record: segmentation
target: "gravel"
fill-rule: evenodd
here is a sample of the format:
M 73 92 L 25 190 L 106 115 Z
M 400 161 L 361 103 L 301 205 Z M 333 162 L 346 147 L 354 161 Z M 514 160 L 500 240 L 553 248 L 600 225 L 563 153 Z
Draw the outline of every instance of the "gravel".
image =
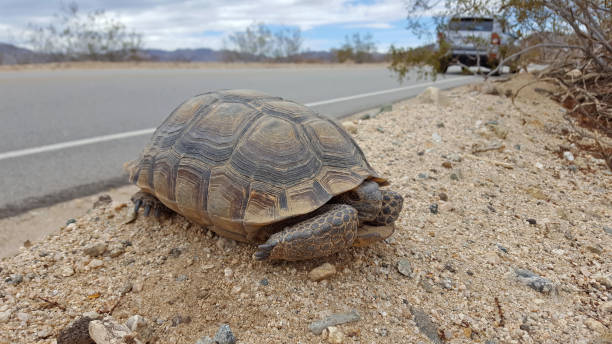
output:
M 353 310 L 353 311 L 346 313 L 340 313 L 334 314 L 329 316 L 324 319 L 310 323 L 308 327 L 313 334 L 320 335 L 324 329 L 330 326 L 334 326 L 351 322 L 359 321 L 361 318 L 357 312 Z
M 129 224 L 129 193 L 88 212 L 61 215 L 60 228 L 46 238 L 19 249 L 17 255 L 0 260 L 0 313 L 9 315 L 0 322 L 0 343 L 51 343 L 75 319 L 90 311 L 124 324 L 135 313 L 146 319 L 158 343 L 193 344 L 204 335 L 212 337 L 223 323 L 229 325 L 236 338 L 245 343 L 323 343 L 322 330 L 332 325 L 345 334 L 343 343 L 430 343 L 439 333 L 447 343 L 549 343 L 598 342 L 612 326 L 609 313 L 612 237 L 605 230 L 612 222 L 612 175 L 605 174 L 606 166 L 581 151 L 571 163 L 562 157 L 556 147 L 566 143 L 556 128 L 567 125 L 553 102 L 549 103 L 527 87 L 515 101 L 523 114 L 507 98 L 482 94 L 476 86 L 448 91 L 449 107 L 410 100 L 363 122 L 358 117 L 346 119 L 358 129 L 355 138 L 373 167 L 392 182 L 389 187 L 404 196 L 405 204 L 391 239 L 364 248 L 354 247 L 322 259 L 276 263 L 253 261 L 254 244 L 229 242 L 219 246 L 211 232 L 189 223 L 182 216 L 139 217 Z M 309 272 L 328 261 L 337 270 L 332 278 L 311 282 Z M 94 258 L 82 252 L 85 247 L 97 243 L 108 244 L 107 250 Z M 411 279 L 400 273 L 396 263 L 403 259 L 410 261 Z M 488 121 L 495 121 L 508 130 L 505 140 L 496 135 Z M 488 147 L 497 142 L 504 148 L 472 154 L 473 144 Z M 358 314 L 353 322 L 341 323 L 338 314 Z M 580 147 L 594 144 L 591 139 L 575 139 Z M 434 203 L 439 204 L 439 213 L 432 216 L 428 209 Z M 440 143 L 432 141 L 433 129 L 444 139 Z M 17 313 L 29 314 L 26 325 L 17 317 Z M 519 87 L 511 80 L 498 87 Z M 111 252 L 120 246 L 125 250 L 115 257 Z M 452 169 L 441 167 L 445 160 L 452 161 Z M 127 281 L 132 284 L 132 291 L 123 293 Z M 182 251 L 177 257 L 169 253 L 175 247 Z M 63 226 L 66 218 L 75 218 L 76 222 Z M 448 201 L 439 200 L 441 192 L 450 196 Z M 314 322 L 318 334 L 309 330 Z M 525 219 L 538 219 L 532 226 Z M 177 283 L 179 275 L 189 278 Z M 518 268 L 529 272 L 516 274 Z

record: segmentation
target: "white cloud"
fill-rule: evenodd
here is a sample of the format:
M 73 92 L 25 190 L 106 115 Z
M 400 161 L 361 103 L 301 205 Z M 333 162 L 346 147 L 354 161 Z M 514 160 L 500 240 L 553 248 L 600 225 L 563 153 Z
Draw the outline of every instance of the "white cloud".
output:
M 140 2 L 125 1 L 113 7 L 107 7 L 108 12 L 122 21 L 130 28 L 142 33 L 145 38 L 146 47 L 168 49 L 201 47 L 205 46 L 217 49 L 222 47 L 223 37 L 234 31 L 241 30 L 253 22 L 261 22 L 271 25 L 289 25 L 296 26 L 305 31 L 319 26 L 339 24 L 353 28 L 362 28 L 385 29 L 391 27 L 390 22 L 404 19 L 407 13 L 403 2 L 398 0 L 382 0 L 363 4 L 339 0 L 269 0 L 255 1 L 249 0 L 225 1 L 221 0 L 199 1 L 194 0 L 184 1 L 163 1 L 159 0 L 146 7 Z M 82 11 L 98 8 L 105 3 L 93 0 L 84 0 L 80 2 Z M 37 17 L 28 17 L 29 22 L 41 22 L 42 13 Z M 13 31 L 27 23 L 11 22 Z M 311 48 L 323 46 L 323 42 L 313 42 Z M 50 13 L 43 13 L 47 19 Z M 0 31 L 0 41 L 4 35 Z M 214 31 L 215 35 L 206 34 Z

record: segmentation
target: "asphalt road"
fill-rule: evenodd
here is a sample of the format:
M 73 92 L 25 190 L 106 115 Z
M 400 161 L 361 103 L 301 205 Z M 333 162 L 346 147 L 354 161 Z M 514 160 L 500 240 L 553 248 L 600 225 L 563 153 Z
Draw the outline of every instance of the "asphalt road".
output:
M 211 90 L 233 88 L 251 88 L 306 104 L 319 112 L 335 118 L 387 104 L 416 95 L 433 83 L 412 77 L 401 85 L 385 67 L 348 67 L 326 68 L 307 67 L 307 68 L 239 69 L 139 69 L 22 71 L 0 72 L 0 218 L 17 214 L 26 210 L 97 192 L 127 182 L 121 166 L 124 162 L 136 158 L 155 127 L 181 102 L 193 95 Z M 456 74 L 448 74 L 432 84 L 438 88 L 448 88 L 471 82 L 475 78 Z

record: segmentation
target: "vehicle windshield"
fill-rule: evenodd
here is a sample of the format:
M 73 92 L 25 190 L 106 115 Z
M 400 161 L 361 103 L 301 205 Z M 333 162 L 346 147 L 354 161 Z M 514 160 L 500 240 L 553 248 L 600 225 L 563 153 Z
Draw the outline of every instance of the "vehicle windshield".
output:
M 493 19 L 479 18 L 455 18 L 450 21 L 449 26 L 449 30 L 460 31 L 493 31 Z

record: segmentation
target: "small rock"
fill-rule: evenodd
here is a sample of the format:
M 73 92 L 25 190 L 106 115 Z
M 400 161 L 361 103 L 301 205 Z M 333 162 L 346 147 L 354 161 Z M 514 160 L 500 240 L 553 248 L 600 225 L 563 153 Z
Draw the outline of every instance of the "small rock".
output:
M 525 220 L 531 225 L 536 225 L 537 223 L 536 219 L 530 218 Z
M 233 271 L 230 267 L 224 269 L 224 276 L 227 278 L 231 278 L 233 275 Z
M 173 257 L 173 258 L 177 258 L 182 254 L 182 250 L 179 248 L 173 248 L 169 251 L 169 255 Z
M 439 88 L 434 87 L 429 87 L 424 90 L 421 94 L 416 97 L 420 102 L 425 103 L 444 106 L 448 106 L 450 103 L 448 99 L 445 95 L 441 93 Z
M 384 130 L 384 128 L 383 128 L 379 126 L 379 127 L 376 128 L 377 131 L 381 133 L 382 133 L 386 132 Z
M 268 286 L 269 284 L 269 280 L 266 278 L 264 278 L 260 280 L 259 284 L 263 286 Z
M 98 313 L 94 311 L 90 311 L 82 314 L 82 317 L 86 317 L 91 319 L 93 320 L 97 320 L 101 318 L 101 315 Z
M 462 156 L 456 153 L 452 153 L 447 156 L 447 158 L 452 162 L 461 162 L 462 160 Z
M 97 243 L 86 246 L 86 248 L 82 251 L 87 255 L 92 257 L 96 257 L 101 255 L 106 251 L 108 247 L 106 243 Z
M 57 344 L 96 344 L 90 336 L 89 329 L 89 324 L 93 319 L 86 317 L 80 317 L 59 332 L 57 339 Z
M 538 162 L 536 162 L 535 165 L 535 167 L 539 169 L 543 169 L 544 167 L 544 165 L 542 163 Z
M 328 332 L 327 339 L 329 343 L 338 344 L 339 344 L 343 343 L 344 339 L 344 334 L 340 329 L 335 326 L 329 326 L 327 329 Z
M 19 274 L 12 274 L 11 276 L 4 281 L 8 284 L 17 285 L 23 282 L 23 276 Z
M 602 334 L 607 330 L 605 326 L 600 322 L 592 318 L 588 318 L 585 322 L 586 327 L 598 333 Z
M 215 344 L 215 343 L 212 338 L 209 337 L 209 336 L 205 336 L 197 340 L 195 344 Z
M 9 321 L 12 314 L 12 310 L 8 309 L 8 310 L 1 312 L 0 313 L 0 323 L 5 323 Z
M 354 310 L 347 313 L 339 313 L 329 316 L 322 320 L 316 321 L 309 324 L 309 328 L 312 333 L 319 335 L 323 332 L 324 329 L 330 326 L 334 326 L 350 322 L 354 322 L 360 320 L 360 315 Z
M 66 225 L 67 226 L 73 223 L 76 223 L 76 220 L 73 218 L 71 218 L 67 220 Z
M 439 194 L 439 199 L 442 201 L 446 201 L 444 202 L 448 201 L 448 195 L 446 193 L 442 192 L 440 193 Z
M 66 230 L 71 231 L 76 229 L 77 227 L 76 223 L 70 223 L 70 224 L 66 226 Z
M 502 245 L 498 243 L 495 245 L 499 248 L 498 249 L 507 254 L 508 253 L 508 249 Z
M 120 247 L 115 247 L 109 252 L 110 257 L 115 258 L 121 255 L 125 252 L 125 248 L 122 246 L 118 246 Z
M 308 276 L 310 280 L 315 281 L 320 281 L 324 279 L 326 279 L 334 275 L 336 272 L 335 266 L 329 263 L 325 263 L 320 266 L 315 268 L 309 272 Z
M 443 167 L 449 169 L 453 168 L 452 167 L 452 163 L 448 161 L 444 161 L 442 164 Z
M 452 284 L 453 286 L 452 280 L 448 279 L 444 279 L 440 281 L 440 286 L 445 289 L 450 290 L 452 289 Z
M 126 322 L 126 326 L 132 331 L 136 331 L 140 328 L 144 327 L 148 324 L 147 323 L 143 316 L 138 315 L 134 315 L 130 317 L 129 317 L 127 321 Z
M 359 119 L 364 120 L 368 120 L 373 117 L 369 114 L 365 114 Z
M 44 327 L 36 332 L 36 334 L 37 338 L 41 339 L 45 339 L 51 336 L 53 331 L 51 327 L 49 326 L 44 326 Z
M 137 216 L 134 205 L 131 205 L 128 209 L 122 223 L 124 224 L 128 224 L 131 223 L 136 220 Z
M 112 201 L 112 199 L 110 195 L 106 194 L 99 196 L 98 200 L 94 202 L 93 207 L 94 209 L 97 208 L 110 204 Z
M 601 308 L 602 312 L 607 313 L 612 313 L 612 301 L 607 301 L 602 304 L 600 308 Z
M 216 243 L 217 247 L 224 251 L 227 251 L 232 249 L 236 247 L 237 246 L 237 242 L 235 240 L 223 237 L 219 237 Z
M 104 265 L 103 261 L 99 259 L 94 259 L 90 261 L 88 265 L 89 268 L 94 269 L 101 267 Z
M 455 181 L 459 180 L 459 178 L 457 174 L 456 173 L 452 173 L 450 176 L 450 179 Z
M 457 271 L 457 270 L 453 264 L 452 262 L 446 262 L 444 266 L 444 270 L 448 271 L 452 273 L 456 273 Z
M 392 106 L 390 103 L 389 105 L 385 105 L 383 106 L 379 109 L 379 113 L 392 111 Z
M 350 133 L 355 135 L 358 131 L 358 126 L 354 123 L 350 121 L 344 121 L 346 122 L 342 122 L 342 126 Z
M 403 258 L 398 261 L 397 266 L 398 271 L 403 275 L 407 277 L 412 278 L 412 274 L 413 272 L 411 264 L 409 260 L 405 258 Z
M 597 282 L 604 286 L 608 289 L 612 289 L 612 276 L 607 276 L 599 274 L 597 274 L 592 277 L 597 281 Z
M 552 281 L 551 281 L 536 274 L 531 271 L 523 269 L 514 269 L 519 281 L 524 284 L 541 293 L 548 294 L 555 290 L 555 286 Z
M 446 125 L 442 122 L 440 122 L 435 125 L 439 128 L 444 128 L 445 126 Z
M 438 204 L 436 203 L 434 203 L 430 205 L 429 208 L 430 213 L 434 214 L 438 214 Z
M 568 76 L 573 79 L 576 78 L 580 78 L 578 77 L 582 76 L 582 72 L 578 69 L 572 69 L 566 73 L 566 76 Z
M 515 144 L 514 147 L 516 150 L 521 150 L 521 145 L 519 144 Z
M 214 338 L 214 342 L 218 344 L 234 344 L 236 343 L 236 339 L 234 335 L 231 330 L 230 326 L 228 324 L 224 324 L 220 326 L 220 327 Z
M 565 151 L 564 153 L 563 151 L 563 156 L 566 160 L 570 161 L 574 161 L 575 158 L 574 158 L 573 154 L 569 151 Z
M 75 271 L 74 270 L 71 266 L 65 266 L 61 268 L 60 272 L 63 277 L 69 277 L 73 275 L 74 275 Z
M 188 280 L 188 276 L 187 276 L 183 274 L 176 276 L 176 281 L 181 282 Z
M 603 229 L 605 233 L 612 235 L 612 227 L 603 226 Z
M 421 332 L 430 339 L 433 343 L 437 344 L 441 344 L 443 343 L 438 334 L 438 328 L 436 324 L 432 322 L 430 317 L 426 313 L 421 310 L 411 307 L 411 312 L 413 316 L 413 319 L 420 331 Z
M 123 286 L 119 288 L 119 291 L 121 295 L 124 295 L 128 293 L 132 290 L 133 286 L 131 282 L 127 281 Z
M 432 140 L 437 143 L 438 143 L 442 142 L 442 138 L 438 133 L 434 132 L 432 135 Z
M 186 316 L 184 317 L 180 315 L 176 315 L 172 320 L 172 326 L 175 327 L 181 324 L 191 323 L 191 319 L 192 320 L 190 316 Z
M 144 282 L 143 280 L 135 280 L 132 286 L 132 292 L 137 293 L 141 292 L 143 290 Z
M 131 332 L 128 327 L 115 321 L 112 317 L 107 317 L 102 320 L 92 320 L 89 324 L 89 334 L 91 338 L 97 344 L 111 344 L 129 342 L 125 339 L 134 340 L 130 337 Z
M 418 178 L 423 179 L 427 179 L 428 177 L 429 176 L 425 173 L 419 173 L 418 176 Z
M 423 156 L 425 152 L 426 151 L 418 151 L 417 154 L 419 156 Z

